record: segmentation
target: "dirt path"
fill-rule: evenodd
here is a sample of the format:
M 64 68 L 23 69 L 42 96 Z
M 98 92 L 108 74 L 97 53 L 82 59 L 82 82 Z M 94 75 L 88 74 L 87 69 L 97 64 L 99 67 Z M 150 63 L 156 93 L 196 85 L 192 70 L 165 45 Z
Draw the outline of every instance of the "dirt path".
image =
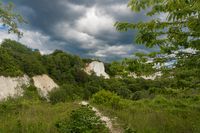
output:
M 115 129 L 116 128 L 113 128 L 112 120 L 108 117 L 103 115 L 98 109 L 90 105 L 89 104 L 88 102 L 84 101 L 83 102 L 82 100 L 81 105 L 88 106 L 88 105 L 92 107 L 92 109 L 96 114 L 99 118 L 100 116 L 100 119 L 104 122 L 105 122 L 106 125 L 109 129 L 111 133 L 122 133 L 120 131 Z

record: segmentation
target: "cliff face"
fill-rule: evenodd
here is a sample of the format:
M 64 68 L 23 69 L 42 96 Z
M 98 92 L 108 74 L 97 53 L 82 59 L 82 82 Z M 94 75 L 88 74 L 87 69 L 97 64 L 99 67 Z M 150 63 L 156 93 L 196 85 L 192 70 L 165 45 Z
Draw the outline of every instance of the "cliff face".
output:
M 38 88 L 38 90 L 39 94 L 43 97 L 47 97 L 48 93 L 49 92 L 53 90 L 54 88 L 58 88 L 58 86 L 48 75 L 44 74 L 42 75 L 35 76 L 33 77 L 34 85 L 34 86 Z
M 85 71 L 86 73 L 90 75 L 94 72 L 96 75 L 97 76 L 102 76 L 106 79 L 107 79 L 111 78 L 109 76 L 105 71 L 104 63 L 96 61 L 94 61 L 92 62 L 86 66 Z
M 22 76 L 24 77 L 8 77 L 0 76 L 0 101 L 5 99 L 9 97 L 10 97 L 14 98 L 19 96 L 23 96 L 23 91 L 24 93 L 23 86 L 29 86 L 31 84 L 30 79 L 27 75 Z M 48 93 L 49 92 L 53 90 L 54 88 L 58 88 L 59 87 L 49 76 L 44 74 L 44 75 L 35 76 L 32 78 L 34 82 L 34 86 L 38 88 L 38 93 L 43 97 L 47 97 Z
M 28 76 L 24 75 L 23 77 L 18 77 L 12 78 L 14 77 L 8 77 L 0 76 L 0 100 L 6 99 L 6 98 L 10 96 L 11 97 L 15 97 L 24 95 L 23 94 L 23 90 L 22 86 L 28 86 L 30 82 L 30 78 Z

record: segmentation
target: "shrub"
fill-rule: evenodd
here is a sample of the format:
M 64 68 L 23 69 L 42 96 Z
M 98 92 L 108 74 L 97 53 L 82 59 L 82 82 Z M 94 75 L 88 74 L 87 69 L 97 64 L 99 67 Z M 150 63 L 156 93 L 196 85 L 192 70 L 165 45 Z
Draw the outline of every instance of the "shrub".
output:
M 164 95 L 168 95 L 174 97 L 175 97 L 179 94 L 177 93 L 181 91 L 180 90 L 168 88 L 150 88 L 149 90 L 149 94 L 152 95 L 160 95 L 158 94 Z
M 137 91 L 134 93 L 133 94 L 131 98 L 133 100 L 138 100 L 142 98 L 141 94 L 142 92 L 141 91 Z
M 102 104 L 112 106 L 113 108 L 117 108 L 121 105 L 119 105 L 121 98 L 117 95 L 109 91 L 103 90 L 102 90 L 97 93 L 93 95 L 92 100 L 94 103 L 98 104 Z
M 170 103 L 170 101 L 169 101 L 164 97 L 160 95 L 158 95 L 152 100 L 151 104 L 152 102 L 152 105 L 159 106 L 157 105 L 162 106 L 169 105 Z
M 65 84 L 63 85 L 58 89 L 56 89 L 49 93 L 49 98 L 51 102 L 52 103 L 54 104 L 59 102 L 72 101 L 83 97 L 84 93 L 82 88 L 74 85 L 69 84 Z
M 126 86 L 122 86 L 116 89 L 116 93 L 123 98 L 125 98 L 129 99 L 131 96 L 132 92 L 128 89 L 127 90 Z
M 127 127 L 124 132 L 125 133 L 137 133 L 137 131 L 132 129 L 128 127 Z
M 30 87 L 25 87 L 24 90 L 23 98 L 30 100 L 40 100 L 41 99 L 40 95 L 39 95 L 36 87 L 32 85 L 28 86 Z
M 0 102 L 0 112 L 3 116 L 4 112 L 6 115 L 7 113 L 14 114 L 19 114 L 20 112 L 23 108 L 27 108 L 26 104 L 21 102 L 20 99 L 14 99 L 10 98 L 10 99 L 5 100 L 7 101 Z
M 62 120 L 56 123 L 56 125 L 55 125 L 60 133 L 107 133 L 109 132 L 104 123 L 103 124 L 99 117 L 96 116 L 95 112 L 90 109 L 89 107 L 83 106 L 82 107 L 72 112 L 69 120 L 67 119 Z
M 67 99 L 67 95 L 65 90 L 63 89 L 56 89 L 52 91 L 49 93 L 49 98 L 52 104 L 55 104 L 59 102 L 65 102 Z

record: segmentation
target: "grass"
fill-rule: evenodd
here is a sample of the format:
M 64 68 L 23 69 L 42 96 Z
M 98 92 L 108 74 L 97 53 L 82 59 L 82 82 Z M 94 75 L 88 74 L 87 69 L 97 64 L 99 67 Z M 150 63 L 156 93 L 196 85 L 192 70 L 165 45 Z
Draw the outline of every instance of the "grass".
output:
M 20 101 L 12 101 L 2 102 L 0 105 L 0 114 L 1 112 L 0 119 L 0 133 L 56 133 L 58 132 L 55 126 L 55 123 L 59 120 L 64 118 L 66 119 L 70 117 L 70 112 L 71 114 L 72 110 L 79 108 L 79 104 L 75 102 L 60 103 L 55 105 L 45 102 L 34 102 L 23 100 L 19 102 Z
M 161 92 L 157 90 L 152 90 L 148 93 L 144 91 L 145 95 L 136 101 L 129 100 L 123 99 L 111 93 L 106 91 L 96 93 L 91 101 L 93 106 L 97 107 L 104 115 L 114 119 L 117 117 L 116 121 L 113 122 L 115 127 L 130 128 L 137 133 L 200 133 L 200 90 L 191 90 L 162 90 Z M 86 116 L 91 113 L 84 113 L 80 108 L 79 102 L 68 102 L 53 104 L 46 102 L 39 98 L 37 94 L 34 93 L 35 89 L 29 89 L 25 94 L 23 98 L 12 100 L 8 100 L 0 103 L 0 133 L 57 133 L 59 132 L 55 125 L 60 121 L 72 122 L 72 126 L 78 128 L 81 126 L 76 126 L 79 121 L 80 124 L 80 119 L 85 121 Z M 103 99 L 103 102 L 92 103 L 92 102 Z M 78 115 L 73 115 L 74 110 L 78 111 Z M 71 116 L 77 116 L 76 119 L 72 119 Z M 81 123 L 85 129 L 85 124 Z M 108 99 L 103 98 L 105 97 Z
M 178 93 L 178 95 L 172 97 L 164 95 L 160 95 L 156 94 L 153 98 L 143 98 L 137 101 L 133 101 L 121 99 L 121 103 L 125 107 L 117 109 L 110 106 L 105 105 L 101 105 L 93 103 L 98 109 L 108 116 L 113 117 L 111 118 L 117 117 L 117 121 L 123 128 L 129 127 L 138 133 L 200 133 L 200 96 L 198 91 L 190 93 L 186 92 L 185 95 L 182 93 Z

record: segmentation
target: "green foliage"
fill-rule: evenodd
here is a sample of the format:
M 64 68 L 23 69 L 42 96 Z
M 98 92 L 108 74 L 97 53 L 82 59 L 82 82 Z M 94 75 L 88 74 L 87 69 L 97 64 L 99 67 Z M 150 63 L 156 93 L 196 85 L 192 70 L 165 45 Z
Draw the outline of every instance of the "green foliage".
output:
M 25 23 L 25 21 L 22 16 L 18 14 L 13 11 L 14 5 L 12 3 L 6 4 L 8 5 L 2 4 L 2 2 L 0 2 L 0 20 L 2 24 L 3 22 L 3 25 L 8 27 L 9 28 L 8 31 L 10 34 L 11 32 L 18 35 L 18 37 L 21 37 L 23 35 L 21 31 L 19 31 L 18 26 L 18 24 Z
M 125 133 L 138 133 L 136 131 L 130 128 L 126 128 L 124 132 Z
M 125 74 L 125 70 L 123 65 L 119 62 L 112 62 L 108 67 L 107 71 L 108 69 L 107 73 L 108 71 L 108 73 L 110 76 L 123 75 Z
M 42 58 L 43 61 L 43 65 L 44 63 L 47 70 L 47 71 L 51 76 L 52 77 L 58 82 L 62 84 L 66 82 L 75 82 L 80 80 L 84 80 L 85 74 L 86 73 L 81 72 L 81 70 L 83 66 L 84 65 L 82 61 L 79 57 L 70 55 L 64 52 L 57 50 L 55 52 L 50 55 L 47 55 Z M 81 73 L 80 78 L 79 80 L 78 77 L 74 77 Z
M 60 133 L 107 133 L 109 132 L 104 123 L 103 124 L 99 117 L 96 116 L 95 112 L 90 109 L 89 107 L 83 106 L 78 109 L 72 112 L 70 118 L 71 119 L 62 120 L 56 123 L 56 127 L 57 127 Z
M 154 64 L 155 63 L 147 63 L 148 59 L 147 57 L 142 57 L 144 56 L 140 57 L 137 59 L 125 59 L 123 62 L 123 63 L 125 67 L 126 65 L 125 70 L 129 72 L 133 72 L 139 76 L 144 75 L 150 75 L 156 72 L 156 69 L 153 68 Z M 140 56 L 139 54 L 138 56 Z
M 123 80 L 117 79 L 112 79 L 105 81 L 105 85 L 101 87 L 112 92 L 114 92 L 120 96 L 124 98 L 130 98 L 132 91 L 128 88 L 129 86 L 129 84 L 126 84 Z
M 55 104 L 59 102 L 64 102 L 68 100 L 68 97 L 66 96 L 68 96 L 66 92 L 66 90 L 62 89 L 56 89 L 52 91 L 49 93 L 49 98 L 51 103 Z
M 55 122 L 64 117 L 69 118 L 71 112 L 80 106 L 76 103 L 70 103 L 72 102 L 66 103 L 61 103 L 56 105 L 52 105 L 43 101 L 42 102 L 36 101 L 32 99 L 32 101 L 28 99 L 16 99 L 14 100 L 9 100 L 5 102 L 0 102 L 0 114 L 1 112 L 0 119 L 0 132 L 5 133 L 42 133 L 47 132 L 58 133 L 58 132 L 55 126 Z
M 21 109 L 26 108 L 26 106 L 22 103 L 16 101 L 10 98 L 11 99 L 6 100 L 5 102 L 1 102 L 0 105 L 0 111 L 2 114 L 7 113 L 12 113 L 10 114 L 14 113 L 18 114 L 19 113 Z
M 181 54 L 175 69 L 174 68 L 166 71 L 162 77 L 153 81 L 141 79 L 135 79 L 127 76 L 128 72 L 133 72 L 139 75 L 147 75 L 155 71 L 152 68 L 152 64 L 145 64 L 146 59 L 146 55 L 141 54 L 137 54 L 138 58 L 132 60 L 130 59 L 126 59 L 119 63 L 114 63 L 107 66 L 107 70 L 115 76 L 119 74 L 122 78 L 112 78 L 106 80 L 100 77 L 96 77 L 95 75 L 90 76 L 86 74 L 83 70 L 84 66 L 84 61 L 78 57 L 70 55 L 61 51 L 55 51 L 53 54 L 42 56 L 38 51 L 28 48 L 21 44 L 14 41 L 9 40 L 5 40 L 2 44 L 0 48 L 0 75 L 9 76 L 20 76 L 24 74 L 28 74 L 30 76 L 38 75 L 46 73 L 56 81 L 61 86 L 64 84 L 76 84 L 75 87 L 71 87 L 75 90 L 77 90 L 76 96 L 86 99 L 88 99 L 94 94 L 103 89 L 111 91 L 124 98 L 131 98 L 135 99 L 132 94 L 137 91 L 146 90 L 150 88 L 174 88 L 174 89 L 187 87 L 194 88 L 199 88 L 199 57 L 199 53 L 192 55 L 188 55 L 188 58 L 182 58 Z M 70 99 L 76 99 L 75 97 Z M 118 68 L 120 68 L 118 73 Z
M 60 88 L 50 92 L 49 97 L 51 104 L 47 103 L 40 98 L 35 87 L 31 86 L 24 88 L 24 96 L 14 100 L 12 99 L 0 103 L 0 132 L 58 132 L 54 124 L 56 121 L 61 120 L 56 125 L 60 132 L 70 132 L 71 130 L 80 131 L 97 132 L 104 129 L 102 125 L 98 127 L 90 128 L 99 119 L 92 120 L 94 112 L 85 108 L 73 112 L 69 120 L 69 112 L 78 105 L 70 102 L 84 99 L 91 100 L 95 104 L 103 108 L 108 114 L 116 116 L 127 126 L 128 125 L 126 132 L 174 132 L 200 132 L 200 119 L 196 117 L 200 115 L 199 108 L 200 98 L 199 83 L 200 79 L 199 74 L 199 51 L 195 55 L 179 53 L 177 63 L 175 68 L 167 69 L 162 77 L 154 80 L 135 79 L 127 76 L 128 72 L 133 72 L 139 75 L 147 75 L 156 71 L 152 69 L 152 64 L 145 64 L 149 55 L 137 53 L 135 59 L 125 59 L 124 61 L 107 64 L 106 71 L 112 75 L 111 79 L 105 79 L 93 75 L 89 76 L 83 71 L 85 60 L 58 50 L 51 54 L 42 56 L 38 51 L 30 49 L 19 43 L 9 40 L 5 40 L 0 47 L 0 75 L 9 76 L 20 76 L 24 74 L 31 76 L 45 73 L 51 76 L 55 81 L 59 83 Z M 156 61 L 160 62 L 165 60 L 157 57 Z M 122 76 L 119 78 L 112 78 L 118 75 Z M 62 121 L 62 117 L 67 117 Z M 151 56 L 156 57 L 153 53 Z
M 194 55 L 185 55 L 188 57 L 180 57 L 176 66 L 172 71 L 174 78 L 175 80 L 176 78 L 176 84 L 181 88 L 187 87 L 194 88 L 200 88 L 200 77 L 199 72 L 200 74 L 200 67 L 199 69 L 200 63 L 200 52 L 198 52 Z
M 200 0 L 130 0 L 128 5 L 132 11 L 136 12 L 140 12 L 145 11 L 146 15 L 152 17 L 152 19 L 146 22 L 131 23 L 127 22 L 117 22 L 115 25 L 118 31 L 126 31 L 130 29 L 137 29 L 138 33 L 136 39 L 137 44 L 142 44 L 148 47 L 152 47 L 157 46 L 161 49 L 161 53 L 155 53 L 148 55 L 154 58 L 154 63 L 163 63 L 169 61 L 170 57 L 157 57 L 156 55 L 163 53 L 171 54 L 175 51 L 180 49 L 191 48 L 198 50 L 200 50 L 199 40 L 200 36 L 200 9 Z M 200 79 L 199 74 L 199 52 L 196 52 L 196 54 L 188 54 L 180 52 L 174 57 L 177 61 L 177 63 L 173 69 L 162 67 L 161 70 L 163 74 L 162 79 L 159 81 L 161 86 L 166 85 L 168 87 L 181 88 L 187 87 L 194 88 L 199 88 L 200 84 L 199 83 Z M 143 62 L 139 62 L 136 60 L 131 60 L 127 63 L 128 69 L 133 71 L 139 75 L 142 73 L 149 74 L 152 72 L 156 72 L 152 68 L 151 64 L 147 65 Z M 135 54 L 142 58 L 146 55 L 140 54 Z M 162 21 L 160 18 L 161 15 L 166 16 Z
M 137 91 L 134 93 L 133 94 L 131 98 L 133 100 L 138 100 L 142 98 L 141 94 L 142 96 L 141 92 L 142 93 L 141 91 Z
M 22 75 L 23 73 L 20 69 L 20 67 L 16 62 L 12 56 L 10 56 L 8 52 L 0 47 L 0 65 L 1 63 L 0 68 L 0 75 L 11 76 L 15 76 Z
M 63 85 L 58 89 L 56 89 L 50 92 L 49 94 L 49 98 L 51 102 L 51 103 L 55 104 L 56 103 L 70 101 L 72 101 L 83 98 L 83 89 L 80 87 L 73 85 L 69 84 L 65 84 Z
M 61 51 L 55 51 L 53 54 L 49 55 L 42 56 L 37 50 L 33 50 L 15 41 L 7 40 L 3 40 L 5 41 L 1 44 L 0 51 L 0 73 L 1 75 L 10 76 L 21 76 L 22 74 L 26 74 L 30 76 L 38 75 L 47 73 L 57 81 L 62 84 L 62 83 L 69 82 L 75 83 L 76 82 L 86 82 L 88 77 L 87 76 L 82 70 L 82 68 L 84 65 L 83 61 L 79 58 L 80 57 L 70 55 Z
M 92 102 L 98 104 L 102 104 L 112 106 L 114 108 L 118 108 L 120 105 L 119 106 L 120 102 L 120 97 L 115 94 L 108 91 L 102 90 L 97 93 L 93 95 Z
M 159 88 L 150 88 L 148 91 L 150 95 L 159 95 L 159 94 L 172 96 L 176 97 L 181 90 L 180 88 L 180 90 L 169 88 L 161 88 L 163 89 Z
M 115 25 L 118 30 L 122 31 L 126 31 L 129 29 L 138 29 L 139 32 L 136 38 L 136 42 L 140 44 L 144 44 L 149 47 L 153 47 L 153 46 L 157 45 L 165 52 L 177 49 L 181 46 L 185 48 L 191 47 L 196 49 L 200 48 L 198 44 L 200 35 L 200 30 L 199 11 L 200 4 L 199 0 L 175 0 L 177 1 L 171 0 L 130 0 L 128 6 L 135 12 L 141 12 L 142 10 L 146 10 L 146 16 L 153 16 L 153 19 L 148 22 L 131 23 L 125 22 L 117 22 Z M 166 15 L 166 20 L 160 20 L 158 16 L 163 14 Z
M 114 77 L 117 76 L 123 77 L 127 77 L 130 73 L 134 73 L 139 76 L 144 75 L 149 75 L 154 74 L 157 70 L 152 66 L 154 66 L 154 62 L 150 63 L 147 63 L 149 57 L 147 56 L 150 56 L 142 53 L 135 53 L 135 58 L 131 59 L 127 58 L 124 59 L 120 62 L 113 62 L 110 64 L 109 65 L 107 69 L 108 74 L 109 74 Z
M 100 109 L 100 111 L 107 114 L 111 117 L 118 117 L 119 120 L 118 123 L 121 127 L 128 127 L 130 128 L 125 128 L 125 132 L 134 132 L 141 133 L 156 132 L 169 133 L 167 132 L 174 133 L 189 132 L 198 133 L 200 130 L 200 121 L 199 117 L 195 117 L 200 114 L 199 98 L 200 90 L 189 89 L 179 90 L 167 89 L 163 90 L 159 88 L 151 89 L 151 93 L 150 94 L 136 101 L 133 101 L 124 99 L 120 99 L 121 106 L 125 106 L 122 108 L 114 108 L 114 109 L 110 106 L 105 105 L 99 102 L 96 106 Z M 175 93 L 175 95 L 170 93 L 171 92 Z M 140 93 L 147 93 L 145 91 Z
M 20 75 L 23 73 L 25 73 L 29 75 L 30 76 L 32 76 L 46 73 L 46 71 L 43 65 L 42 64 L 41 59 L 40 61 L 41 56 L 36 50 L 36 52 L 29 48 L 15 41 L 7 40 L 6 40 L 1 44 L 0 51 L 4 51 L 5 52 L 1 52 L 2 56 L 0 57 L 2 62 L 2 72 L 4 68 L 5 71 L 7 67 L 9 73 L 3 72 L 6 73 L 2 75 L 8 75 L 12 76 L 12 71 L 14 74 L 13 76 Z M 5 60 L 8 59 L 7 61 Z M 9 72 L 10 70 L 11 72 Z
M 40 99 L 41 101 L 41 99 L 40 95 L 39 95 L 36 87 L 32 85 L 29 86 L 24 88 L 23 98 L 32 101 L 30 100 L 38 102 Z

